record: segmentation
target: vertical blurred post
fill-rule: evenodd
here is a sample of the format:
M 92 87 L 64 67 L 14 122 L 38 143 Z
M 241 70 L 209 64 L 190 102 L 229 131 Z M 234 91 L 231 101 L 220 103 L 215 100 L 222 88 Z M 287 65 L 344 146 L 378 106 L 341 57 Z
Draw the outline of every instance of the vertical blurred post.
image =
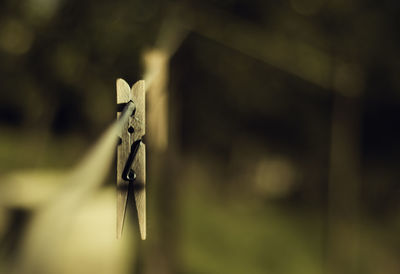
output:
M 185 36 L 186 31 L 182 31 L 176 10 L 174 8 L 166 18 L 160 31 L 155 47 L 146 51 L 143 56 L 145 74 L 144 78 L 147 84 L 147 125 L 148 129 L 146 140 L 148 147 L 148 158 L 149 186 L 149 195 L 155 195 L 149 202 L 149 249 L 144 264 L 144 273 L 150 274 L 179 273 L 177 244 L 178 238 L 178 220 L 177 216 L 178 208 L 178 187 L 176 183 L 177 165 L 178 160 L 175 130 L 170 128 L 174 126 L 169 104 L 176 106 L 176 102 L 170 102 L 168 92 L 169 61 Z
M 168 71 L 168 56 L 162 50 L 156 49 L 151 49 L 145 53 L 144 59 L 146 71 L 154 74 L 145 76 L 145 78 L 150 80 L 151 85 L 147 93 L 148 103 L 148 135 L 146 140 L 148 145 L 149 155 L 148 160 L 149 178 L 153 196 L 150 200 L 152 211 L 150 214 L 154 216 L 150 221 L 150 229 L 152 236 L 149 235 L 150 247 L 149 253 L 146 257 L 144 273 L 149 274 L 162 273 L 174 273 L 176 269 L 175 262 L 176 261 L 174 248 L 176 245 L 174 226 L 176 226 L 176 212 L 174 205 L 176 198 L 176 186 L 174 182 L 173 165 L 174 151 L 171 147 L 168 141 L 168 120 L 169 116 L 168 105 L 167 83 Z
M 330 165 L 328 189 L 328 220 L 327 263 L 327 273 L 359 273 L 360 235 L 360 188 L 361 184 L 360 163 L 360 126 L 362 77 L 355 67 L 347 65 L 339 65 L 335 67 L 333 75 L 333 87 L 335 91 L 333 104 L 332 117 L 330 161 Z

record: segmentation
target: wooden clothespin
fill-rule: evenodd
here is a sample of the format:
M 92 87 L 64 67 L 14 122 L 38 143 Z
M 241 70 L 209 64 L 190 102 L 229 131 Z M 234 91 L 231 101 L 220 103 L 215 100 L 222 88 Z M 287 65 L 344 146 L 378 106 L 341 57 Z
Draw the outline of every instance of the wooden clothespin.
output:
M 146 194 L 145 190 L 146 178 L 146 156 L 145 145 L 142 140 L 145 133 L 145 81 L 141 80 L 135 83 L 132 88 L 122 79 L 117 79 L 116 83 L 118 111 L 117 115 L 118 119 L 125 111 L 133 112 L 121 132 L 120 140 L 117 151 L 117 238 L 121 237 L 124 224 L 126 210 L 127 204 L 128 192 L 133 189 L 138 216 L 140 234 L 142 240 L 146 240 Z

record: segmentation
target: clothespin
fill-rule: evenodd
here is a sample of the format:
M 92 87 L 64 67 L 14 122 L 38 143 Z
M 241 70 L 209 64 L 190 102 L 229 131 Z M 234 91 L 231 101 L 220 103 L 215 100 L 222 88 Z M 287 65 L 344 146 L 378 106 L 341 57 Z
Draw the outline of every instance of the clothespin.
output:
M 135 83 L 132 88 L 122 79 L 117 79 L 116 84 L 117 92 L 118 118 L 127 111 L 132 113 L 126 124 L 125 124 L 121 133 L 120 140 L 117 150 L 117 238 L 121 238 L 124 223 L 128 197 L 128 193 L 133 189 L 138 218 L 140 234 L 142 240 L 146 240 L 146 194 L 145 190 L 146 178 L 146 172 L 145 145 L 142 139 L 145 134 L 145 81 L 141 80 Z

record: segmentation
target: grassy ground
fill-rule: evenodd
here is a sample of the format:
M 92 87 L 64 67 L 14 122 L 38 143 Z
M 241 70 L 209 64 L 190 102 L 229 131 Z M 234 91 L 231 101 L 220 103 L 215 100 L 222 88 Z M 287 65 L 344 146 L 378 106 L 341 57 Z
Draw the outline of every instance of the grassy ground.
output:
M 0 174 L 16 170 L 38 168 L 65 168 L 74 165 L 83 155 L 88 149 L 87 141 L 75 136 L 71 136 L 60 138 L 51 137 L 44 133 L 17 131 L 5 128 L 0 128 Z
M 322 224 L 317 213 L 313 216 L 296 210 L 286 210 L 275 205 L 247 199 L 232 199 L 227 202 L 217 195 L 213 195 L 212 190 L 200 187 L 200 182 L 193 181 L 184 189 L 184 201 L 181 214 L 182 218 L 182 254 L 184 263 L 185 273 L 291 273 L 322 273 L 322 256 L 323 252 L 322 237 Z

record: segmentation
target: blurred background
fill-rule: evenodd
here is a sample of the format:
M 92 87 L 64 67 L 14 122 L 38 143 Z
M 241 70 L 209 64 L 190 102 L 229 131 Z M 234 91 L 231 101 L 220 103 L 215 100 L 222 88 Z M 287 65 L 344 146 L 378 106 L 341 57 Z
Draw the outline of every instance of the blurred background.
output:
M 400 274 L 400 205 L 399 196 L 400 108 L 399 1 L 293 0 L 276 1 L 246 0 L 165 1 L 159 0 L 102 1 L 54 0 L 1 0 L 0 9 L 0 273 L 219 273 L 308 273 L 377 273 Z M 117 241 L 115 233 L 115 153 L 105 153 L 107 146 L 100 141 L 109 138 L 103 133 L 116 119 L 115 79 L 123 77 L 130 84 L 145 78 L 147 90 L 147 159 L 148 240 L 140 241 L 134 203 L 130 202 L 123 238 Z

